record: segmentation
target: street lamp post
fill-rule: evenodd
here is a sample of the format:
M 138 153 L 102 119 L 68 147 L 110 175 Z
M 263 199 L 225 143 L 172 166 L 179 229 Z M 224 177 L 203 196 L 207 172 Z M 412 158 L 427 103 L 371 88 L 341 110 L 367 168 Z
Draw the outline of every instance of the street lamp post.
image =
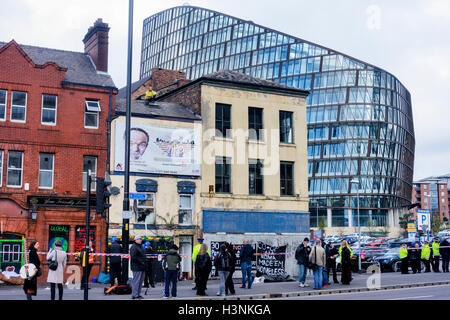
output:
M 359 253 L 358 258 L 358 270 L 360 274 L 362 270 L 361 267 L 361 237 L 360 218 L 359 199 L 359 181 L 357 180 L 351 180 L 350 183 L 352 184 L 356 184 L 357 186 L 357 206 L 358 224 L 358 249 Z
M 133 0 L 129 0 L 128 34 L 127 72 L 126 101 L 126 126 L 125 131 L 126 135 L 125 148 L 125 167 L 124 188 L 123 211 L 128 213 L 130 209 L 129 194 L 130 161 L 130 138 L 131 116 L 131 89 L 132 67 L 132 44 L 133 22 L 133 8 L 134 4 Z M 129 251 L 129 217 L 124 215 L 123 220 L 122 235 L 123 249 L 123 253 L 127 255 Z M 122 258 L 122 283 L 127 285 L 128 275 L 128 258 Z

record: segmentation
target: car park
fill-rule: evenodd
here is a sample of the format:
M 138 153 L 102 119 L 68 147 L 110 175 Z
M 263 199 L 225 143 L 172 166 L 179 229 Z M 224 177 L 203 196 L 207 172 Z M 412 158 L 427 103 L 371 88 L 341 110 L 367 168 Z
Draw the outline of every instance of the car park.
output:
M 392 250 L 392 248 L 388 251 L 382 255 L 374 257 L 372 261 L 375 264 L 379 265 L 381 272 L 392 271 L 397 272 L 401 271 L 401 263 L 399 254 L 399 250 Z M 421 271 L 425 271 L 425 266 L 423 262 L 421 260 Z M 410 270 L 411 266 L 411 262 L 408 258 L 408 267 Z

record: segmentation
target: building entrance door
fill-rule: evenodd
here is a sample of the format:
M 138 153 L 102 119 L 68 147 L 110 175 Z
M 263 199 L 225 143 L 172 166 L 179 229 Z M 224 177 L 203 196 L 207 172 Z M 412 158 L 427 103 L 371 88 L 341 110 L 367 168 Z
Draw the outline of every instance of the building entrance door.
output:
M 191 257 L 193 248 L 192 246 L 193 238 L 190 236 L 180 236 L 179 240 L 180 248 L 180 255 L 182 256 L 181 269 L 182 275 L 183 273 L 184 278 L 191 279 L 192 277 L 192 261 Z

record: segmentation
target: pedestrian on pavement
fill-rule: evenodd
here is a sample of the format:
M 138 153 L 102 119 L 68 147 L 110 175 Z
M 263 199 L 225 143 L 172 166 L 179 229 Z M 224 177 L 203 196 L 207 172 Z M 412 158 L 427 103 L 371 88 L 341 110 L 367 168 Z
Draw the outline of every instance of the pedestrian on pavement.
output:
M 86 287 L 87 285 L 89 290 L 89 279 L 92 268 L 94 264 L 94 252 L 93 243 L 90 239 L 89 241 L 89 247 L 87 248 L 82 248 L 80 256 L 81 260 L 81 265 L 84 266 L 84 263 L 87 263 L 87 268 L 82 267 L 83 273 L 82 278 L 82 282 L 80 288 L 82 290 L 84 290 L 85 285 Z M 86 260 L 85 259 L 85 255 L 88 254 L 88 256 Z
M 412 245 L 414 245 L 414 248 L 409 250 L 409 252 L 408 254 L 411 266 L 411 268 L 414 274 L 417 273 L 421 273 L 421 260 L 420 262 L 421 254 L 421 250 L 418 243 L 413 242 Z
M 225 292 L 227 296 L 229 292 L 233 296 L 235 293 L 234 283 L 232 278 L 235 271 L 236 263 L 237 260 L 235 251 L 233 245 L 230 243 L 226 242 L 225 244 L 227 248 L 228 253 L 229 252 L 231 256 L 230 267 L 230 271 L 226 280 L 225 285 Z
M 250 289 L 252 285 L 253 280 L 252 277 L 252 261 L 254 257 L 254 250 L 252 246 L 247 242 L 249 241 L 244 239 L 242 249 L 241 247 L 239 258 L 240 256 L 241 264 L 242 280 L 242 284 L 241 288 L 246 288 L 246 283 L 248 283 L 248 289 Z
M 401 273 L 404 274 L 408 274 L 408 253 L 407 244 L 405 243 L 404 242 L 399 250 L 399 255 L 401 263 Z
M 432 261 L 433 271 L 436 272 L 440 272 L 439 268 L 440 262 L 440 255 L 441 257 L 440 251 L 440 247 L 439 238 L 437 237 L 435 237 L 433 242 L 432 243 Z
M 328 278 L 331 270 L 333 273 L 333 281 L 334 285 L 339 283 L 337 276 L 336 263 L 336 259 L 339 255 L 338 249 L 335 248 L 337 247 L 334 247 L 333 243 L 329 242 L 327 247 L 329 248 L 329 256 L 327 260 L 327 264 Z
M 315 245 L 311 252 L 309 256 L 309 261 L 312 266 L 314 266 L 313 270 L 314 280 L 314 289 L 319 290 L 317 289 L 322 289 L 323 285 L 323 269 L 326 264 L 326 255 L 325 251 L 322 247 L 321 242 L 322 241 L 318 239 L 316 240 L 315 241 Z
M 150 242 L 146 242 L 145 244 L 146 260 L 146 266 L 144 278 L 144 288 L 149 288 L 149 284 L 153 289 L 155 287 L 154 282 L 153 266 L 154 256 L 153 256 L 155 253 L 152 247 Z
M 425 242 L 421 251 L 421 259 L 425 266 L 425 273 L 431 272 L 430 267 L 430 261 L 431 251 L 428 240 L 425 240 Z
M 53 270 L 49 269 L 47 280 L 51 287 L 51 300 L 55 300 L 56 289 L 56 285 L 58 286 L 59 300 L 63 300 L 63 293 L 64 273 L 67 262 L 67 256 L 66 252 L 62 248 L 62 244 L 61 240 L 57 240 L 54 244 L 54 249 L 50 249 L 50 250 L 47 254 L 46 259 L 49 261 L 57 261 L 57 269 Z
M 130 262 L 131 270 L 133 273 L 133 277 L 131 281 L 132 294 L 131 298 L 139 300 L 143 298 L 141 294 L 145 272 L 145 259 L 146 261 L 145 251 L 142 245 L 142 240 L 143 242 L 142 236 L 139 235 L 135 237 L 134 242 L 130 249 Z
M 441 246 L 440 251 L 442 258 L 442 266 L 443 272 L 449 272 L 450 251 L 450 244 L 447 239 L 447 237 L 444 237 L 443 240 L 440 245 Z
M 328 246 L 325 242 L 323 238 L 319 241 L 321 241 L 321 245 L 322 247 L 325 251 L 326 258 L 325 263 L 323 270 L 323 287 L 326 288 L 328 287 L 329 283 L 329 278 L 328 261 L 330 254 L 330 250 Z
M 226 296 L 225 287 L 225 283 L 230 271 L 231 267 L 231 254 L 229 253 L 225 244 L 220 245 L 220 251 L 215 260 L 214 263 L 219 276 L 220 282 L 219 290 L 217 293 L 218 296 Z
M 170 248 L 168 253 L 164 256 L 163 263 L 163 268 L 165 272 L 165 294 L 164 298 L 169 298 L 170 288 L 170 284 L 172 287 L 171 294 L 173 298 L 177 297 L 177 288 L 178 272 L 180 269 L 181 257 L 178 253 L 178 247 L 174 243 Z
M 204 240 L 201 236 L 197 239 L 198 243 L 194 246 L 192 254 L 192 259 L 195 269 L 195 266 L 196 258 L 198 254 L 202 244 L 203 244 Z M 191 289 L 193 290 L 197 290 L 197 286 L 196 285 Z M 195 276 L 195 270 L 194 272 L 194 278 Z M 208 252 L 209 254 L 209 251 Z
M 117 237 L 112 237 L 112 241 L 111 245 L 108 246 L 107 251 L 110 254 L 116 254 L 116 256 L 111 256 L 109 257 L 110 261 L 110 282 L 111 286 L 113 286 L 117 284 L 118 286 L 121 282 L 121 269 L 122 257 L 117 254 L 122 254 L 122 247 L 118 242 L 118 241 Z
M 40 265 L 40 261 L 39 257 L 37 253 L 37 250 L 39 250 L 39 242 L 37 241 L 32 241 L 29 247 L 28 262 L 28 263 L 33 264 L 34 264 L 37 270 L 35 270 L 36 272 L 34 276 L 30 279 L 25 279 L 23 289 L 26 295 L 27 299 L 28 300 L 32 300 L 32 296 L 36 296 L 37 294 L 37 279 L 42 273 L 42 271 Z
M 199 296 L 207 296 L 206 292 L 207 282 L 212 269 L 212 262 L 209 254 L 208 253 L 208 246 L 203 243 L 200 248 L 200 250 L 196 256 L 195 267 L 195 279 L 197 291 L 196 294 Z
M 297 248 L 295 254 L 295 259 L 296 259 L 299 266 L 299 278 L 298 276 L 299 287 L 304 287 L 309 285 L 306 283 L 306 279 L 307 269 L 309 262 L 309 255 L 311 251 L 311 249 L 309 246 L 309 238 L 304 238 L 304 240 Z
M 341 243 L 341 266 L 342 270 L 341 283 L 345 285 L 349 285 L 352 279 L 351 264 L 351 252 L 348 246 L 347 240 L 343 240 Z

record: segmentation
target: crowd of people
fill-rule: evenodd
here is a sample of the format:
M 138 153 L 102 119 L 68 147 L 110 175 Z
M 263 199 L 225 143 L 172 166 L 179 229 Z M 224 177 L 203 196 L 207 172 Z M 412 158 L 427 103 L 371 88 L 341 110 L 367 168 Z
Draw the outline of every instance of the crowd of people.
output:
M 431 268 L 435 272 L 440 272 L 440 261 L 442 258 L 442 272 L 446 273 L 449 272 L 450 250 L 450 244 L 445 236 L 442 242 L 439 242 L 439 238 L 435 237 L 430 247 L 429 241 L 425 240 L 422 249 L 418 243 L 412 243 L 413 248 L 408 248 L 406 243 L 403 243 L 399 251 L 400 260 L 401 262 L 400 266 L 402 274 L 408 274 L 409 267 L 411 267 L 413 273 L 421 273 L 421 263 L 422 261 L 425 267 L 425 272 L 431 272 Z
M 309 238 L 305 238 L 303 242 L 298 246 L 295 252 L 295 258 L 299 266 L 299 275 L 298 277 L 299 287 L 306 287 L 310 285 L 306 281 L 307 270 L 312 270 L 314 279 L 314 289 L 317 290 L 328 287 L 330 284 L 330 272 L 332 272 L 334 285 L 339 283 L 337 276 L 337 265 L 336 260 L 340 255 L 341 266 L 342 270 L 341 275 L 341 283 L 345 285 L 349 285 L 352 279 L 351 262 L 352 252 L 346 240 L 343 240 L 338 251 L 330 241 L 327 245 L 323 240 L 316 239 L 312 248 L 310 244 Z
M 298 283 L 300 287 L 308 287 L 306 280 L 308 270 L 312 271 L 314 282 L 314 289 L 319 290 L 331 286 L 330 275 L 334 284 L 350 285 L 352 279 L 352 269 L 351 262 L 353 253 L 346 240 L 342 240 L 338 250 L 331 242 L 325 243 L 323 239 L 316 239 L 312 245 L 307 237 L 297 246 L 295 253 L 295 258 L 299 267 Z M 206 244 L 201 237 L 192 252 L 192 259 L 194 266 L 195 285 L 193 288 L 198 296 L 205 296 L 208 282 L 213 266 L 219 278 L 218 296 L 234 295 L 236 293 L 233 280 L 233 276 L 236 270 L 237 254 L 232 244 L 226 242 L 221 245 L 218 254 L 212 257 Z M 442 258 L 442 272 L 449 272 L 450 244 L 445 237 L 441 243 L 438 238 L 434 238 L 431 244 L 427 241 L 420 247 L 419 243 L 412 243 L 414 247 L 408 248 L 406 243 L 399 248 L 399 255 L 402 274 L 407 274 L 410 266 L 413 273 L 421 273 L 421 261 L 425 267 L 425 272 L 439 272 L 440 261 Z M 129 284 L 131 288 L 131 299 L 142 299 L 141 288 L 155 287 L 152 263 L 155 253 L 149 241 L 144 244 L 142 236 L 136 236 L 130 250 L 130 265 L 133 277 Z M 64 272 L 67 262 L 67 254 L 62 248 L 61 240 L 57 240 L 47 254 L 46 258 L 49 262 L 49 269 L 47 281 L 50 285 L 51 299 L 55 300 L 58 286 L 59 300 L 63 300 L 63 288 Z M 177 282 L 182 260 L 176 245 L 172 244 L 162 260 L 162 265 L 164 272 L 164 298 L 177 297 Z M 239 252 L 240 265 L 242 274 L 242 288 L 251 289 L 253 281 L 252 268 L 255 252 L 254 248 L 245 240 Z M 121 284 L 122 248 L 117 238 L 113 237 L 112 242 L 107 251 L 110 255 L 110 283 L 111 287 Z M 37 278 L 42 275 L 41 263 L 38 254 L 39 244 L 36 240 L 29 245 L 29 261 L 36 266 L 36 275 L 30 279 L 26 279 L 24 283 L 24 291 L 28 300 L 37 295 Z M 84 267 L 81 286 L 81 290 L 87 286 L 90 272 L 94 263 L 94 249 L 90 240 L 89 248 L 84 248 L 81 253 L 81 263 Z M 340 282 L 337 276 L 337 260 L 339 256 L 341 267 L 341 277 Z M 52 260 L 55 267 L 50 267 Z

